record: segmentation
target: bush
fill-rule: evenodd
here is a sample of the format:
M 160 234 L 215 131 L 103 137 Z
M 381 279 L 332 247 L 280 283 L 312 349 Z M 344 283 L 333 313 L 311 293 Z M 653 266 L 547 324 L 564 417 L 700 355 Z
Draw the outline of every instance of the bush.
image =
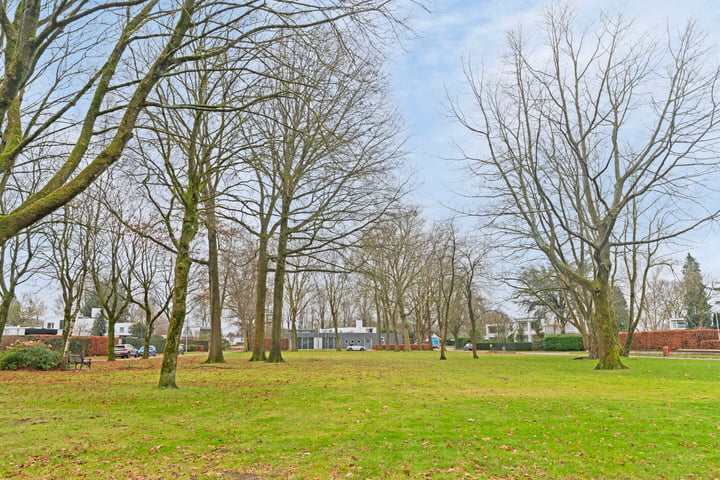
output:
M 532 351 L 532 343 L 526 342 L 510 342 L 506 343 L 502 342 L 485 342 L 481 343 L 476 343 L 476 350 L 501 351 Z
M 52 350 L 46 345 L 41 342 L 33 343 L 20 343 L 0 354 L 0 369 L 5 370 L 15 370 L 25 368 L 29 368 L 41 370 L 49 370 L 57 367 L 63 356 L 58 352 Z
M 711 347 L 703 347 L 703 342 L 706 341 L 718 340 L 718 335 L 716 330 L 712 329 L 695 329 L 691 330 L 656 331 L 642 332 L 634 332 L 631 349 L 636 350 L 659 350 L 666 345 L 673 350 L 682 349 L 690 349 L 713 348 Z M 626 333 L 619 333 L 620 341 L 623 345 L 626 340 Z
M 585 350 L 581 335 L 546 335 L 543 340 L 543 349 L 549 351 L 581 351 Z

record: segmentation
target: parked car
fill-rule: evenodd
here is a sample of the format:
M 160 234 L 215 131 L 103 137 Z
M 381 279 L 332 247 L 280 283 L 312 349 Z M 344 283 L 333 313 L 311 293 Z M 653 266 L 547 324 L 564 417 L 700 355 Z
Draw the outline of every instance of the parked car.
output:
M 364 351 L 366 350 L 364 346 L 360 345 L 350 345 L 347 347 L 347 351 Z
M 157 354 L 156 347 L 150 344 L 149 349 L 149 356 L 156 356 Z M 144 346 L 141 346 L 137 351 L 135 355 L 137 357 L 142 357 L 144 353 Z
M 133 345 L 129 344 L 118 344 L 114 346 L 114 351 L 115 357 L 124 358 L 129 358 L 137 354 L 137 349 Z
M 469 342 L 464 345 L 464 350 L 467 351 L 471 351 L 472 349 L 472 344 Z

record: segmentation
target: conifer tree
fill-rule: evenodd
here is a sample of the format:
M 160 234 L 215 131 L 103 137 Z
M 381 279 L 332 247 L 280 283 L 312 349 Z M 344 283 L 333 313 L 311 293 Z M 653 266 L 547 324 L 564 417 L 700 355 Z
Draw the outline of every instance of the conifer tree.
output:
M 683 267 L 683 279 L 682 283 L 683 295 L 683 302 L 686 320 L 689 328 L 701 328 L 709 326 L 711 315 L 708 292 L 704 284 L 699 263 L 692 255 L 688 254 Z

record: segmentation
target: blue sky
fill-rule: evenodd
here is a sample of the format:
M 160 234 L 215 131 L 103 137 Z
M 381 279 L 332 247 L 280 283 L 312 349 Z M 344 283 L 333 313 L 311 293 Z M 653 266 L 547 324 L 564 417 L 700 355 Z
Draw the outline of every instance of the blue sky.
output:
M 430 217 L 443 218 L 452 214 L 440 204 L 459 205 L 466 201 L 452 194 L 452 189 L 463 189 L 468 179 L 458 171 L 458 163 L 446 159 L 459 156 L 452 142 L 465 144 L 469 137 L 448 115 L 448 96 L 461 102 L 467 88 L 462 69 L 464 58 L 476 66 L 492 64 L 503 47 L 506 32 L 520 25 L 532 27 L 546 2 L 537 0 L 436 0 L 430 6 L 432 14 L 419 12 L 411 23 L 418 38 L 406 41 L 404 51 L 394 54 L 391 63 L 394 95 L 407 122 L 411 159 L 418 170 L 418 188 L 414 200 L 426 207 Z M 621 9 L 641 27 L 665 29 L 667 25 L 683 25 L 687 19 L 694 18 L 707 33 L 711 44 L 720 45 L 720 0 L 576 0 L 576 4 L 583 14 L 594 17 L 601 8 Z M 677 248 L 677 257 L 682 260 L 689 251 L 698 259 L 705 274 L 720 281 L 720 256 L 715 253 L 720 243 L 718 229 L 707 228 L 693 235 L 697 245 Z

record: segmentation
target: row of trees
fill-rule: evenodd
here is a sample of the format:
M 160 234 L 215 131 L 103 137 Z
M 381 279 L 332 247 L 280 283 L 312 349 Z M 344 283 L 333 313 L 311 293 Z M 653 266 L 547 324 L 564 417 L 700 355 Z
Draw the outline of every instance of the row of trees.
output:
M 109 343 L 113 343 L 114 324 L 132 307 L 142 311 L 149 336 L 156 319 L 166 316 L 169 330 L 158 386 L 174 388 L 180 339 L 192 298 L 205 298 L 212 332 L 208 362 L 223 362 L 220 334 L 223 312 L 232 310 L 252 338 L 252 361 L 283 361 L 280 346 L 285 317 L 293 330 L 308 307 L 307 285 L 313 283 L 323 295 L 314 308 L 337 327 L 349 284 L 366 293 L 357 306 L 361 316 L 372 312 L 379 327 L 421 340 L 436 329 L 446 339 L 458 324 L 467 323 L 474 342 L 487 307 L 477 286 L 489 249 L 476 237 L 461 235 L 453 222 L 427 226 L 418 210 L 401 205 L 408 180 L 402 177 L 403 143 L 401 124 L 388 99 L 381 51 L 403 25 L 399 0 L 215 2 L 211 0 L 43 3 L 38 0 L 0 4 L 4 75 L 0 83 L 0 241 L 4 256 L 0 326 L 4 325 L 19 283 L 33 275 L 41 255 L 61 288 L 66 336 L 90 287 L 108 323 Z M 573 9 L 555 3 L 545 14 L 543 55 L 533 54 L 522 34 L 510 34 L 505 64 L 496 75 L 467 71 L 478 115 L 455 109 L 460 122 L 483 141 L 483 147 L 466 155 L 471 174 L 483 184 L 483 228 L 527 265 L 539 251 L 560 293 L 543 305 L 578 325 L 601 369 L 623 368 L 618 333 L 619 290 L 627 294 L 628 341 L 643 315 L 651 272 L 661 263 L 659 245 L 716 216 L 708 204 L 684 193 L 716 168 L 717 86 L 720 74 L 692 25 L 665 40 L 635 35 L 624 17 L 602 16 L 595 32 L 577 31 Z M 270 351 L 264 350 L 267 323 L 271 340 Z
M 179 339 L 185 318 L 191 273 L 199 265 L 207 270 L 211 322 L 214 328 L 209 361 L 222 361 L 220 329 L 219 229 L 240 229 L 252 235 L 256 268 L 256 323 L 264 326 L 266 275 L 272 269 L 276 304 L 281 303 L 287 258 L 301 250 L 324 250 L 353 237 L 385 210 L 403 190 L 392 174 L 401 153 L 397 119 L 386 101 L 380 51 L 402 25 L 401 1 L 355 0 L 347 2 L 250 1 L 238 4 L 210 1 L 165 2 L 142 0 L 115 3 L 72 1 L 57 3 L 35 1 L 2 3 L 0 13 L 4 65 L 0 94 L 2 201 L 0 244 L 23 243 L 23 257 L 4 270 L 10 298 L 42 243 L 50 241 L 65 306 L 65 332 L 70 332 L 86 286 L 91 284 L 101 304 L 112 343 L 113 326 L 133 301 L 146 310 L 147 322 L 167 311 L 169 327 L 159 386 L 174 387 Z M 269 359 L 280 360 L 274 340 Z M 150 297 L 163 284 L 162 299 Z M 282 319 L 273 317 L 273 330 Z M 157 281 L 168 274 L 172 281 Z
M 398 343 L 399 333 L 403 336 L 405 350 L 410 350 L 410 344 L 428 342 L 431 334 L 442 332 L 449 338 L 472 333 L 478 339 L 482 338 L 485 324 L 493 314 L 482 291 L 487 279 L 485 258 L 487 253 L 472 236 L 459 234 L 454 224 L 443 222 L 429 225 L 418 209 L 398 204 L 380 220 L 364 231 L 353 245 L 340 249 L 289 258 L 282 310 L 278 315 L 277 303 L 272 302 L 271 317 L 282 317 L 281 331 L 271 328 L 257 332 L 251 315 L 256 297 L 248 282 L 258 274 L 255 264 L 248 262 L 241 266 L 234 262 L 229 264 L 233 271 L 228 272 L 223 306 L 239 322 L 238 328 L 246 339 L 254 339 L 253 348 L 267 336 L 279 342 L 285 331 L 290 332 L 291 348 L 298 349 L 297 331 L 301 329 L 333 328 L 336 332 L 336 349 L 340 345 L 337 332 L 339 327 L 352 326 L 359 320 L 366 326 L 374 325 L 387 334 L 386 343 Z M 277 298 L 277 292 L 273 290 L 266 294 L 268 298 Z M 243 255 L 230 255 L 235 260 Z M 267 324 L 274 326 L 272 318 Z

